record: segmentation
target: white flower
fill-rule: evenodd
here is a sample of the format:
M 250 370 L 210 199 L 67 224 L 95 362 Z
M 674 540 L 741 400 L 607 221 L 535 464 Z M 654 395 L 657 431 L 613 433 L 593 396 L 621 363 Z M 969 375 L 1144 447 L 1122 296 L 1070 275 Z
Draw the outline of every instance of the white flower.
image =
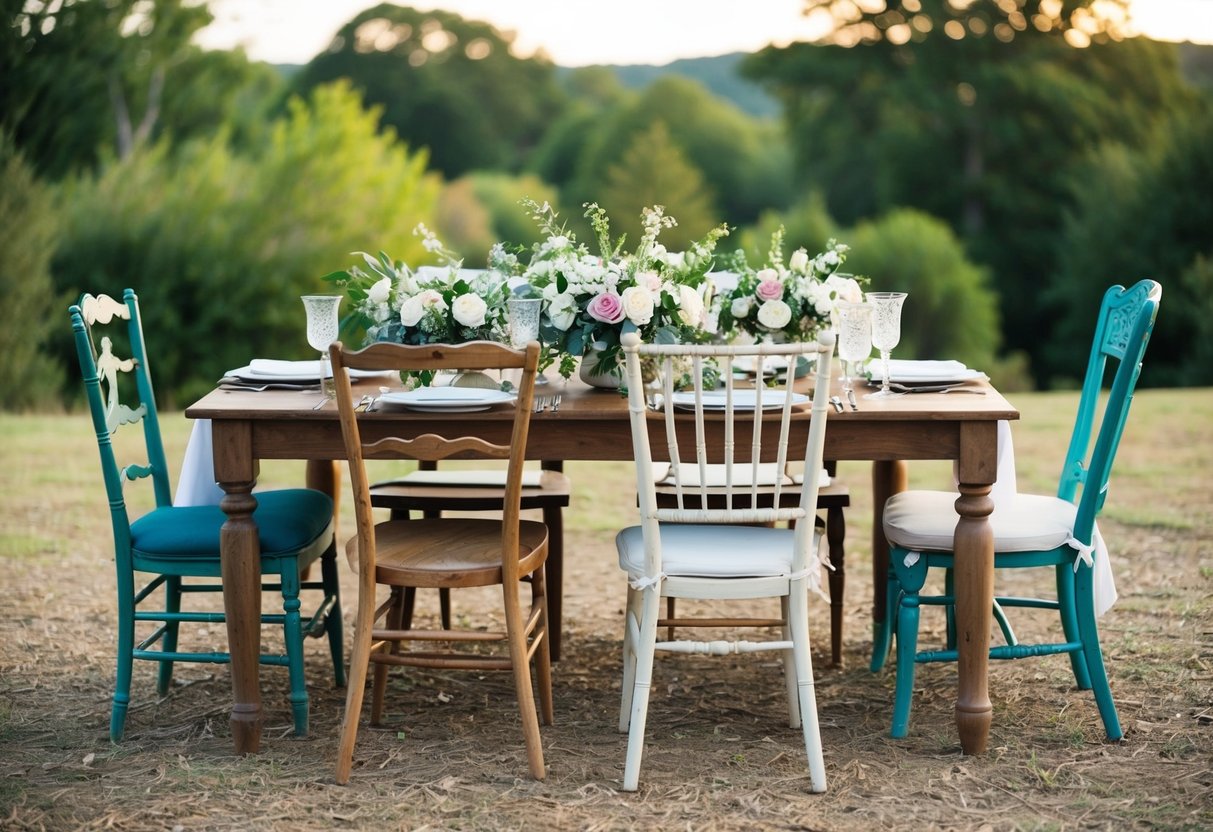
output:
M 574 322 L 578 309 L 575 298 L 570 294 L 554 294 L 547 304 L 547 315 L 553 327 L 566 332 Z
M 789 262 L 789 269 L 794 272 L 802 274 L 806 272 L 809 265 L 809 258 L 806 250 L 802 248 L 795 251 L 791 256 Z
M 730 310 L 733 317 L 739 319 L 747 317 L 750 313 L 753 300 L 751 296 L 742 296 L 734 299 L 731 304 Z
M 704 314 L 705 308 L 703 299 L 695 288 L 685 285 L 679 285 L 679 291 L 680 319 L 687 325 L 698 327 L 704 323 Z
M 755 277 L 757 282 L 761 283 L 765 281 L 779 281 L 781 280 L 779 272 L 775 269 L 771 268 L 766 268 L 758 271 Z
M 644 288 L 651 292 L 656 292 L 660 290 L 662 281 L 660 276 L 656 271 L 646 270 L 637 273 L 635 277 L 636 285 Z
M 780 330 L 791 321 L 791 308 L 781 300 L 770 300 L 763 303 L 759 308 L 757 314 L 757 320 L 764 327 L 771 330 Z
M 642 326 L 651 322 L 655 306 L 653 295 L 648 289 L 642 286 L 634 286 L 624 290 L 621 297 L 624 313 L 629 320 L 637 326 Z
M 427 289 L 407 299 L 401 306 L 400 315 L 402 324 L 409 327 L 416 326 L 428 309 L 435 307 L 445 309 L 446 305 L 441 293 L 435 290 Z
M 453 316 L 458 323 L 466 327 L 473 328 L 483 326 L 486 319 L 487 305 L 483 298 L 473 293 L 466 293 L 455 298 L 452 303 L 451 310 Z
M 388 299 L 391 288 L 391 279 L 388 277 L 384 277 L 369 288 L 367 296 L 368 300 L 373 304 L 378 305 L 384 304 Z
M 840 275 L 836 273 L 829 276 L 824 284 L 831 289 L 836 301 L 858 303 L 863 302 L 863 293 L 857 281 L 853 278 Z

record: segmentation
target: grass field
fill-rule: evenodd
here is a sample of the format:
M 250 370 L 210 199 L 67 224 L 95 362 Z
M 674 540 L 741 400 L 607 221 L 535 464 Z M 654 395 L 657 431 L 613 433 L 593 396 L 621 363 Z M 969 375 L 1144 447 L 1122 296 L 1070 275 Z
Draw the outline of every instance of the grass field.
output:
M 509 678 L 438 672 L 394 676 L 388 693 L 389 729 L 361 731 L 350 786 L 337 787 L 331 777 L 344 692 L 333 688 L 323 644 L 307 644 L 313 731 L 303 741 L 291 738 L 285 672 L 262 670 L 266 729 L 260 756 L 233 758 L 227 724 L 230 688 L 226 667 L 181 666 L 169 697 L 157 700 L 151 668 L 137 665 L 126 742 L 111 746 L 106 733 L 113 678 L 113 584 L 111 535 L 91 428 L 83 415 L 0 416 L 0 556 L 4 561 L 6 611 L 0 618 L 0 829 L 314 829 L 347 828 L 571 829 L 696 828 L 1202 829 L 1213 822 L 1213 390 L 1142 391 L 1136 399 L 1100 524 L 1111 550 L 1121 600 L 1100 622 L 1112 689 L 1128 737 L 1108 744 L 1090 694 L 1075 690 L 1064 657 L 998 664 L 990 671 L 994 720 L 989 753 L 975 758 L 960 755 L 952 714 L 956 671 L 948 665 L 920 668 L 909 738 L 888 739 L 893 674 L 870 675 L 870 494 L 867 464 L 843 462 L 838 473 L 853 491 L 848 517 L 846 664 L 830 669 L 826 654 L 814 652 L 830 792 L 809 796 L 800 734 L 787 728 L 781 671 L 768 659 L 659 659 L 640 793 L 618 792 L 626 737 L 615 732 L 624 583 L 615 564 L 613 534 L 634 519 L 632 472 L 625 464 L 569 463 L 576 494 L 566 519 L 566 656 L 556 667 L 556 724 L 543 730 L 549 779 L 530 782 Z M 1021 491 L 1052 491 L 1074 414 L 1075 393 L 1012 395 L 1024 418 L 1013 427 Z M 180 460 L 190 426 L 180 414 L 162 414 L 170 460 Z M 950 483 L 949 463 L 913 464 L 911 486 L 940 487 Z M 265 463 L 263 487 L 301 483 L 303 463 Z M 472 619 L 497 603 L 474 595 L 456 599 L 456 614 Z M 815 603 L 811 625 L 817 644 L 828 647 L 827 612 Z M 196 645 L 222 646 L 222 627 L 190 635 Z M 1043 618 L 1019 624 L 1028 636 L 1052 623 Z M 941 621 L 924 622 L 924 642 L 943 631 Z M 354 589 L 343 565 L 348 622 Z M 434 598 L 421 598 L 420 616 L 436 614 Z M 349 511 L 343 513 L 342 539 L 352 533 Z

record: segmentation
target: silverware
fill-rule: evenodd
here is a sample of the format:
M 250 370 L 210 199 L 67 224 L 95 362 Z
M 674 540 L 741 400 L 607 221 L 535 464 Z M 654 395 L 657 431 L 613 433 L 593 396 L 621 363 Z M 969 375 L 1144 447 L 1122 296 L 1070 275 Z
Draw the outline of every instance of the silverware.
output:
M 275 390 L 312 391 L 319 390 L 319 385 L 301 385 L 290 383 L 252 383 L 237 381 L 227 381 L 221 380 L 218 385 L 219 389 L 239 390 L 253 392 L 260 392 L 271 389 Z
M 373 400 L 371 396 L 367 395 L 363 395 L 358 403 L 354 407 L 355 412 L 362 410 L 364 413 L 366 408 L 370 405 Z
M 311 409 L 314 411 L 319 410 L 326 406 L 330 401 L 326 396 Z
M 551 411 L 554 413 L 558 412 L 561 404 L 562 398 L 562 394 L 556 394 L 552 401 L 551 407 Z
M 858 408 L 855 394 L 852 388 L 848 387 L 845 391 L 848 401 L 853 412 L 858 412 L 859 408 Z
M 889 382 L 889 388 L 904 393 L 948 393 L 952 392 L 985 395 L 987 391 L 982 388 L 974 388 L 956 384 L 914 385 L 907 385 L 895 382 Z
M 533 408 L 533 413 L 541 413 L 547 408 L 547 398 L 543 396 L 535 397 Z
M 832 396 L 829 400 L 829 402 L 834 408 L 837 413 L 842 413 L 845 409 L 841 399 L 837 396 Z

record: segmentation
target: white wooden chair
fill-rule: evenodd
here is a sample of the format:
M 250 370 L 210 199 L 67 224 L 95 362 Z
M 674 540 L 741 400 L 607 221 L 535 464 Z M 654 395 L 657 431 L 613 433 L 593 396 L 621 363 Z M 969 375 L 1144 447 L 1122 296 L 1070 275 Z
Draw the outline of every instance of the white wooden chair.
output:
M 820 537 L 813 522 L 819 487 L 817 477 L 806 478 L 797 506 L 786 507 L 777 493 L 763 506 L 757 498 L 759 464 L 774 462 L 782 471 L 788 462 L 791 415 L 808 409 L 808 397 L 793 391 L 786 381 L 777 386 L 744 386 L 734 381 L 731 363 L 738 358 L 763 361 L 775 356 L 818 355 L 809 437 L 802 458 L 808 472 L 822 468 L 833 335 L 823 335 L 818 344 L 764 344 L 733 346 L 643 344 L 634 333 L 623 337 L 641 524 L 621 531 L 616 538 L 620 565 L 627 573 L 629 585 L 625 622 L 620 730 L 629 733 L 623 789 L 637 789 L 655 650 L 716 655 L 774 650 L 782 652 L 792 728 L 802 727 L 813 792 L 825 792 L 826 780 L 817 714 L 808 630 L 808 592 L 820 588 Z M 780 598 L 781 618 L 659 619 L 662 598 L 733 600 Z M 744 627 L 780 627 L 780 639 L 763 641 L 657 641 L 658 627 Z M 675 507 L 660 508 L 657 500 L 650 435 L 665 437 L 663 455 L 678 471 L 698 468 L 698 475 L 675 483 Z M 662 414 L 649 409 L 642 373 L 642 359 L 655 359 L 662 373 Z M 708 465 L 724 465 L 724 508 L 713 508 L 707 499 Z M 673 362 L 690 360 L 694 390 L 675 394 Z M 717 361 L 724 389 L 704 389 L 703 370 L 707 360 Z M 757 525 L 809 519 L 789 529 Z M 693 493 L 695 508 L 686 507 Z

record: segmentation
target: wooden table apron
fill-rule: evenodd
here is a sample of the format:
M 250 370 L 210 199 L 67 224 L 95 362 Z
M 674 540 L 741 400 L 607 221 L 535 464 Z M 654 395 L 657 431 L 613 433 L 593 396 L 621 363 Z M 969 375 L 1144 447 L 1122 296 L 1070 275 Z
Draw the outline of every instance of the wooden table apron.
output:
M 906 460 L 957 459 L 960 496 L 956 504 L 960 518 L 955 535 L 959 674 L 956 721 L 963 750 L 971 755 L 985 751 L 992 716 L 986 681 L 993 591 L 993 541 L 988 516 L 993 507 L 989 495 L 997 467 L 997 420 L 1018 420 L 1019 413 L 991 387 L 986 396 L 912 395 L 877 402 L 862 399 L 859 412 L 831 413 L 825 451 L 827 460 L 873 460 L 873 617 L 884 620 L 887 555 L 880 523 L 884 497 L 906 488 Z M 262 719 L 259 682 L 260 625 L 260 569 L 252 490 L 257 480 L 259 459 L 343 460 L 344 454 L 339 421 L 334 405 L 313 412 L 316 393 L 215 390 L 186 410 L 187 417 L 212 419 L 215 475 L 226 496 L 221 505 L 228 518 L 221 533 L 222 569 L 234 699 L 231 726 L 236 753 L 256 753 L 259 749 Z M 631 460 L 631 440 L 625 400 L 617 394 L 592 390 L 570 382 L 559 411 L 534 414 L 527 450 L 528 458 L 554 460 Z M 390 409 L 359 416 L 365 438 L 408 421 L 416 433 L 464 426 L 491 441 L 508 442 L 512 414 L 505 408 L 471 414 L 429 414 Z M 792 441 L 804 442 L 808 415 L 795 423 L 800 432 Z M 663 447 L 659 423 L 654 423 L 654 448 Z

